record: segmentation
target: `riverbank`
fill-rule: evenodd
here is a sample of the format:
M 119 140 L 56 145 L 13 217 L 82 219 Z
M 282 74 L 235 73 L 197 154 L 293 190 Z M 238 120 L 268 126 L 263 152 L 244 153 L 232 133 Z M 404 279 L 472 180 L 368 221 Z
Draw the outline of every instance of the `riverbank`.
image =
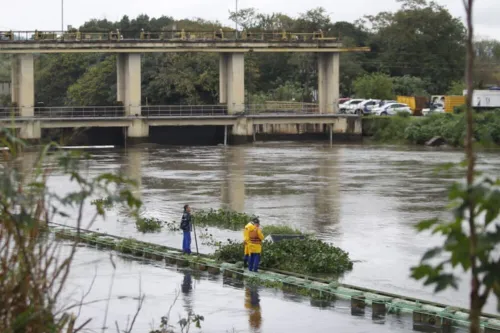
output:
M 424 117 L 411 117 L 407 115 L 399 115 L 390 117 L 370 116 L 363 118 L 363 136 L 368 137 L 375 143 L 410 144 L 422 145 L 436 137 L 441 137 L 445 144 L 456 147 L 462 147 L 465 136 L 465 114 L 435 114 Z M 500 111 L 479 113 L 474 115 L 475 129 L 475 133 L 474 137 L 477 144 L 482 147 L 500 147 Z

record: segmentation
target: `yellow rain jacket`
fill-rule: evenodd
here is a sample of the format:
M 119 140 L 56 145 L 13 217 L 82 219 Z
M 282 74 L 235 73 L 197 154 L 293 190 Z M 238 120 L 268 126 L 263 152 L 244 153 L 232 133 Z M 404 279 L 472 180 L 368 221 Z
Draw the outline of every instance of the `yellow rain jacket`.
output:
M 262 251 L 262 241 L 264 240 L 264 236 L 261 229 L 252 224 L 249 228 L 249 233 L 248 231 L 249 239 L 249 248 L 250 254 L 252 253 L 256 253 L 260 254 Z
M 249 227 L 254 225 L 250 222 L 245 226 L 243 235 L 244 245 L 244 255 L 250 255 L 249 246 Z

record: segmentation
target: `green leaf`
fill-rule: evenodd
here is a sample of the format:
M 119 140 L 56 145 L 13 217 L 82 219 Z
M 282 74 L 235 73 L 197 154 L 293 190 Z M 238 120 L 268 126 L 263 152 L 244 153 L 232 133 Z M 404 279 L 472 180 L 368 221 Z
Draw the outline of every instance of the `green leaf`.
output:
M 430 219 L 421 221 L 415 225 L 415 227 L 419 232 L 429 229 L 436 224 L 439 223 L 439 219 L 435 218 L 434 219 Z
M 425 261 L 433 258 L 437 255 L 441 253 L 442 253 L 443 249 L 440 247 L 435 247 L 426 251 L 423 256 L 421 260 L 421 261 Z

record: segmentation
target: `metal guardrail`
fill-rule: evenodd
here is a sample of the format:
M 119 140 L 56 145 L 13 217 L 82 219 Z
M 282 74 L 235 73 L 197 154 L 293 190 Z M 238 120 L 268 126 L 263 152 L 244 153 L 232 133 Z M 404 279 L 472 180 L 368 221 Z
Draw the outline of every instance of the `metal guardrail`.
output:
M 193 117 L 208 116 L 206 117 L 215 116 L 220 116 L 228 114 L 228 109 L 226 105 L 165 105 L 161 106 L 141 106 L 141 116 L 146 117 L 171 117 L 176 116 Z
M 0 105 L 0 118 L 4 119 L 9 118 L 14 118 L 19 117 L 20 113 L 19 112 L 19 108 L 17 107 L 1 107 Z
M 34 114 L 35 118 L 104 118 L 125 117 L 125 112 L 124 107 L 118 106 L 78 106 L 76 107 L 35 107 Z
M 54 107 L 34 107 L 34 118 L 59 119 L 83 118 L 88 119 L 138 117 L 145 118 L 168 117 L 211 117 L 236 115 L 274 115 L 278 114 L 281 116 L 303 114 L 319 114 L 319 109 L 317 104 L 311 103 L 299 103 L 292 102 L 288 103 L 277 103 L 255 104 L 240 105 L 240 107 L 235 107 L 236 110 L 240 109 L 243 111 L 229 114 L 228 105 L 159 105 L 153 106 L 147 105 L 141 106 L 141 116 L 135 116 L 132 106 L 131 116 L 126 114 L 126 107 L 122 106 L 76 106 Z M 0 119 L 15 118 L 20 118 L 20 107 L 0 107 Z
M 340 36 L 326 36 L 322 31 L 310 32 L 265 31 L 246 31 L 238 32 L 234 30 L 224 30 L 221 29 L 212 31 L 188 31 L 182 30 L 160 31 L 122 31 L 118 30 L 112 31 L 74 31 L 70 32 L 66 31 L 0 31 L 0 42 L 22 42 L 26 43 L 51 42 L 128 42 L 133 41 L 137 42 L 156 41 L 176 42 L 183 41 L 228 41 L 271 42 L 303 42 L 340 41 Z

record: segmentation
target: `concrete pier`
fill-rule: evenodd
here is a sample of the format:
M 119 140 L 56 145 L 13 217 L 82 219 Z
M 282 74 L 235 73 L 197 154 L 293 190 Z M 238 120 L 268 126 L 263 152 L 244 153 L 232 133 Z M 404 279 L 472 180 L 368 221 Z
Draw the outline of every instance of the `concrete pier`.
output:
M 12 84 L 11 85 L 11 94 L 12 102 L 16 104 L 19 107 L 20 117 L 33 117 L 34 115 L 35 94 L 34 81 L 34 61 L 33 54 L 17 54 L 12 56 L 11 75 Z
M 318 89 L 319 111 L 321 113 L 338 113 L 339 87 L 339 71 L 340 53 L 318 53 Z
M 117 101 L 122 102 L 125 109 L 125 114 L 128 116 L 141 116 L 141 55 L 134 53 L 121 53 L 117 55 Z
M 244 74 L 244 53 L 220 53 L 219 70 L 219 102 L 223 104 L 227 104 L 229 114 L 239 113 L 244 111 L 245 97 Z

